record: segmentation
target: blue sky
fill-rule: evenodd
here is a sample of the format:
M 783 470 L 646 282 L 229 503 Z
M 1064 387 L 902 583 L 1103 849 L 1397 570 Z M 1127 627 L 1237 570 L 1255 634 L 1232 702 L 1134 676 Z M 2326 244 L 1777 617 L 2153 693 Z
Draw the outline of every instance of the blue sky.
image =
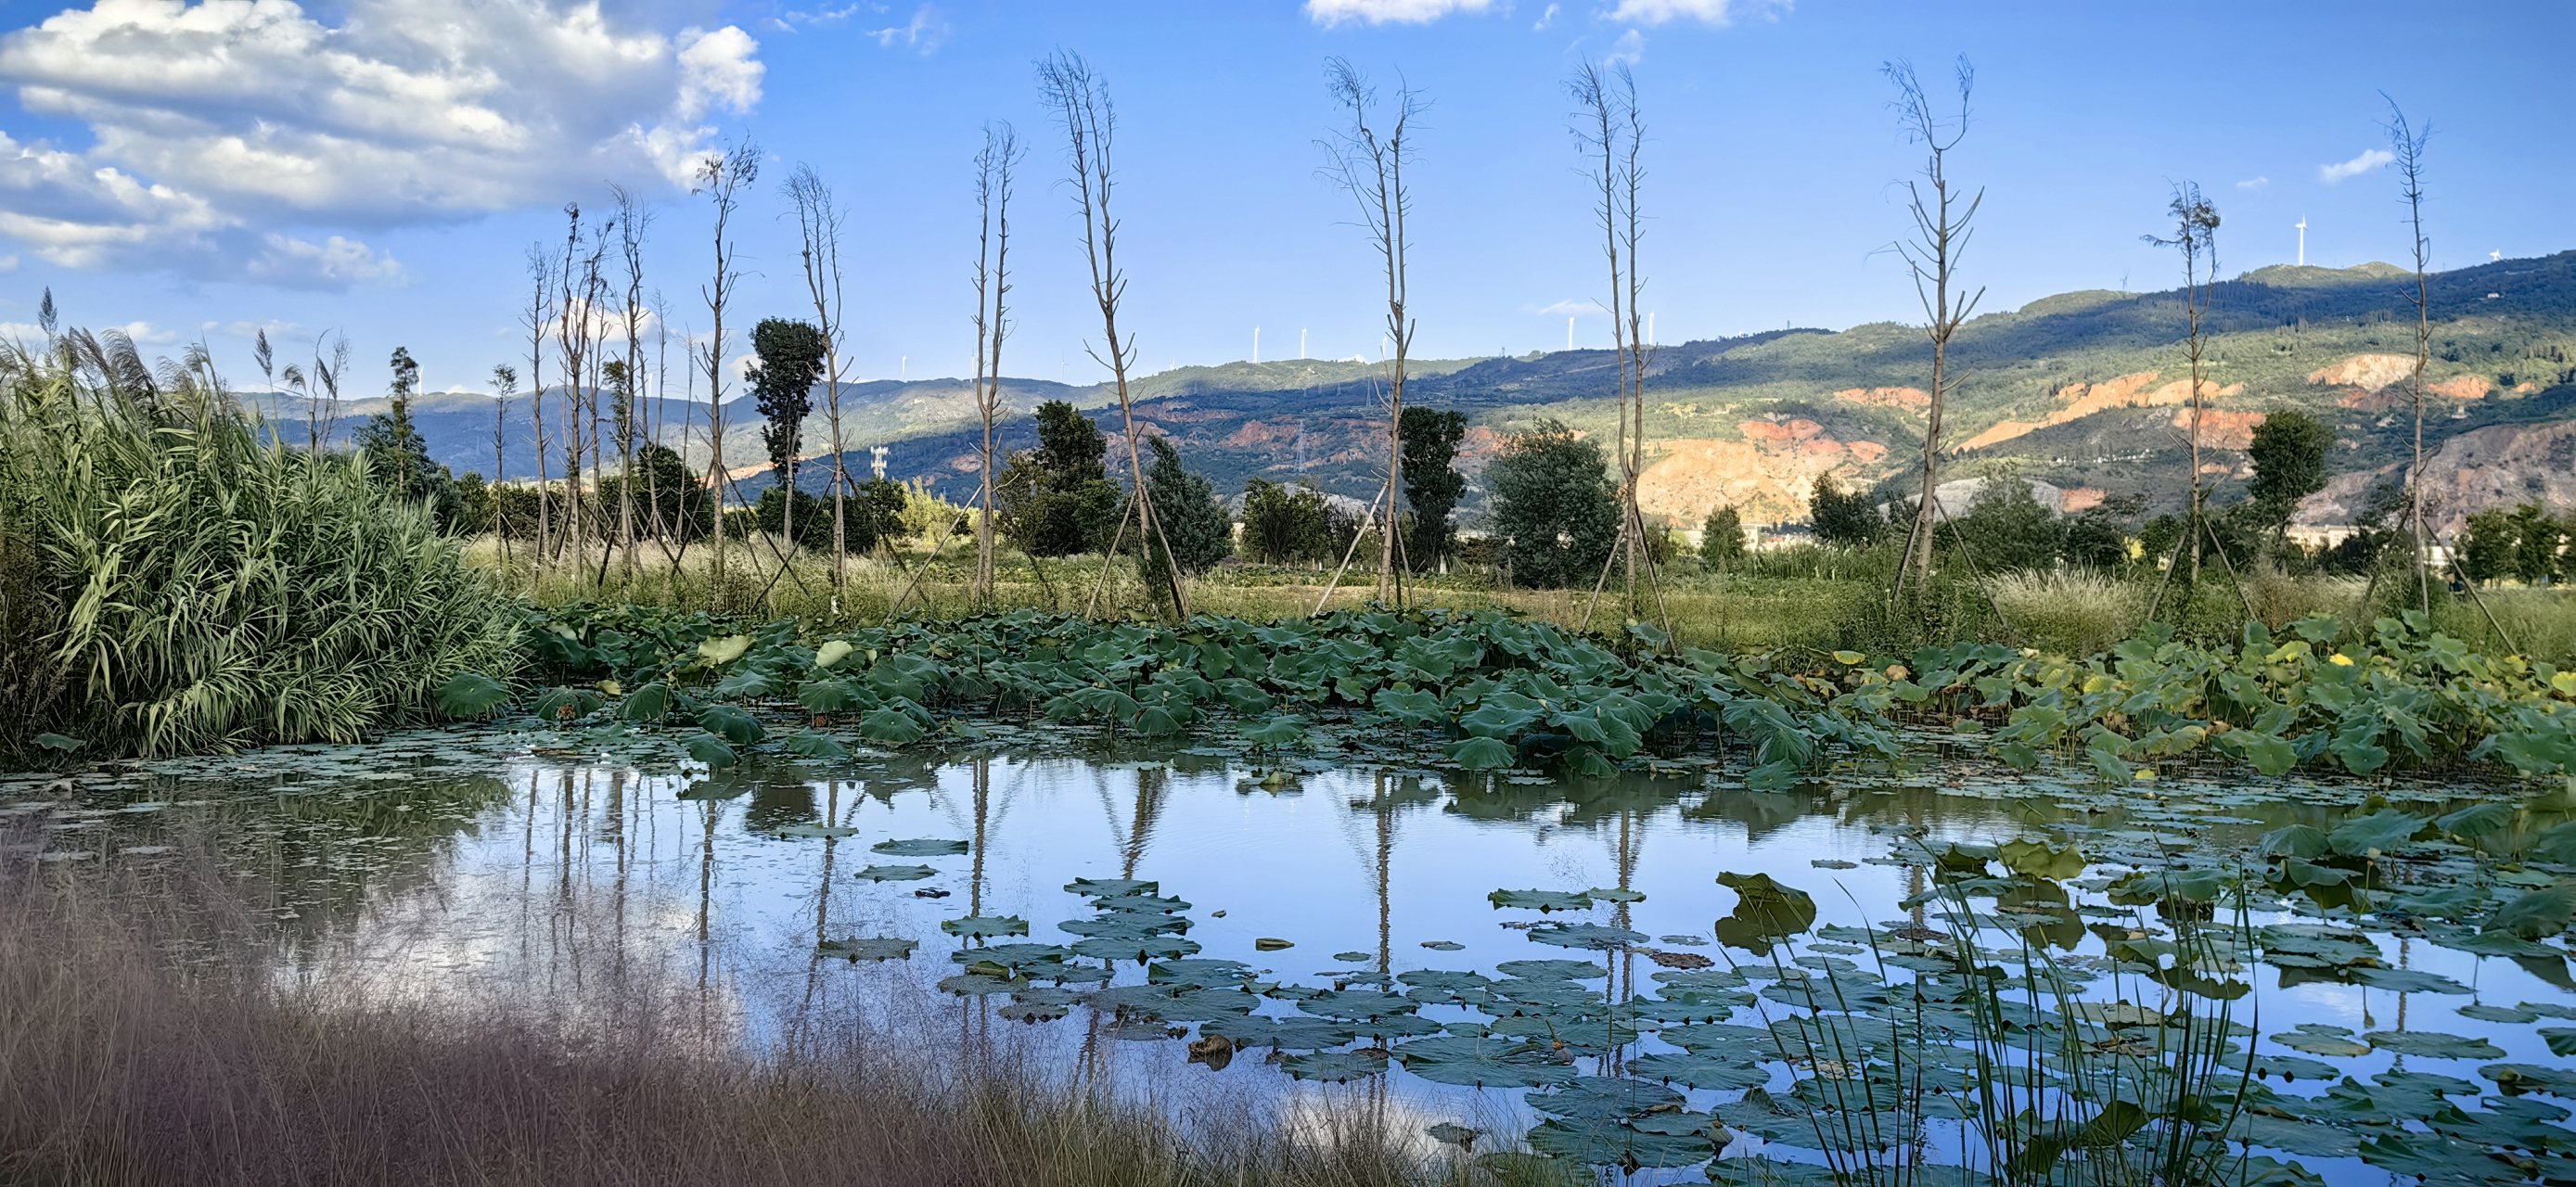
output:
M 248 331 L 265 324 L 286 357 L 332 330 L 352 340 L 351 391 L 380 391 L 390 349 L 407 345 L 432 388 L 480 388 L 492 364 L 522 359 L 523 250 L 561 237 L 564 201 L 599 208 L 616 180 L 660 204 L 648 266 L 678 329 L 703 329 L 708 211 L 671 180 L 704 148 L 750 137 L 768 154 L 739 226 L 750 275 L 729 323 L 803 311 L 792 227 L 774 183 L 810 162 L 848 205 L 852 378 L 959 375 L 970 355 L 971 160 L 986 120 L 1011 120 L 1032 144 L 1018 200 L 1011 374 L 1099 379 L 1059 138 L 1038 103 L 1031 63 L 1059 46 L 1088 56 L 1116 99 L 1129 308 L 1147 369 L 1248 357 L 1259 325 L 1263 357 L 1375 355 L 1380 318 L 1373 261 L 1345 197 L 1317 174 L 1334 111 L 1322 81 L 1328 56 L 1423 92 L 1413 269 L 1419 355 L 1517 353 L 1575 344 L 1606 345 L 1606 285 L 1561 83 L 1586 56 L 1632 60 L 1649 122 L 1645 263 L 1660 340 L 1920 317 L 1890 243 L 1905 230 L 1902 183 L 1920 162 L 1897 129 L 1880 63 L 1910 57 L 1938 84 L 1961 52 L 1977 66 L 1976 123 L 1954 158 L 1955 176 L 1988 192 L 1964 274 L 1996 310 L 2072 288 L 2169 287 L 2177 265 L 2138 237 L 2162 229 L 2171 184 L 2193 179 L 2220 205 L 2226 271 L 2290 261 L 2305 215 L 2310 263 L 2345 265 L 2404 254 L 2397 178 L 2369 152 L 2386 147 L 2384 89 L 2431 126 L 2429 230 L 2438 267 L 2576 247 L 2566 135 L 2576 111 L 2557 77 L 2576 19 L 2567 3 L 2066 5 L 1717 0 L 1319 0 L 1309 3 L 548 3 L 541 0 L 356 0 L 308 5 L 111 0 L 78 7 L 0 0 L 0 322 L 24 328 L 48 286 L 71 323 L 128 326 L 159 352 L 202 335 L 237 382 L 250 374 Z

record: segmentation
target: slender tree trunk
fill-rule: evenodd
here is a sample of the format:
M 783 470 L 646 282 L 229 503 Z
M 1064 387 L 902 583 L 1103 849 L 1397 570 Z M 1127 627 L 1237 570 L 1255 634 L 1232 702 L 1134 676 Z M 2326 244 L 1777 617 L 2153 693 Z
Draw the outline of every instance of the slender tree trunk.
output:
M 1960 109 L 1955 121 L 1937 117 L 1910 63 L 1890 63 L 1883 71 L 1899 89 L 1904 128 L 1926 150 L 1925 179 L 1933 191 L 1928 201 L 1919 183 L 1909 182 L 1909 212 L 1915 224 L 1916 239 L 1898 244 L 1929 320 L 1925 331 L 1932 347 L 1931 379 L 1922 457 L 1920 497 L 1891 599 L 1900 591 L 1910 573 L 1915 581 L 1918 605 L 1928 596 L 1934 525 L 1943 513 L 1937 494 L 1945 399 L 1957 382 L 1949 375 L 1947 344 L 1982 296 L 1983 289 L 1962 298 L 1953 294 L 1956 267 L 1967 238 L 1969 225 L 1982 201 L 1982 190 L 1963 200 L 1948 186 L 1945 155 L 1966 135 L 1973 73 L 1963 56 L 1956 67 Z
M 2414 421 L 2412 455 L 2408 478 L 2409 504 L 2408 514 L 2421 611 L 2430 612 L 2430 563 L 2425 519 L 2424 422 L 2424 373 L 2429 363 L 2429 243 L 2424 234 L 2422 212 L 2424 151 L 2432 129 L 2413 127 L 2392 98 L 2387 129 L 2396 152 L 2409 213 L 2416 287 L 2409 297 L 2419 314 L 2415 329 L 2416 347 L 2408 386 Z

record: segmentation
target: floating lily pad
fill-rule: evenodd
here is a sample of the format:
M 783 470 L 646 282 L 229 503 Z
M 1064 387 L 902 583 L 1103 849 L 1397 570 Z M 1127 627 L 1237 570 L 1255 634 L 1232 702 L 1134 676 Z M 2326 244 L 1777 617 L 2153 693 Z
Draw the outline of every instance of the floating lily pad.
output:
M 1418 1004 L 1404 996 L 1363 990 L 1320 993 L 1297 1003 L 1297 1009 L 1303 1013 L 1348 1022 L 1358 1022 L 1393 1015 L 1413 1013 Z
M 1202 985 L 1241 980 L 1252 975 L 1255 970 L 1239 961 L 1211 958 L 1176 959 L 1152 964 L 1147 969 L 1149 982 L 1177 982 Z
M 1159 894 L 1159 883 L 1155 881 L 1123 878 L 1113 879 L 1095 879 L 1078 878 L 1064 886 L 1064 890 L 1084 897 L 1109 898 L 1141 894 Z
M 943 920 L 939 925 L 942 931 L 951 935 L 967 938 L 1029 934 L 1029 925 L 1025 919 L 1015 916 L 983 917 L 979 915 Z
M 1543 912 L 1582 910 L 1591 908 L 1595 903 L 1586 892 L 1541 890 L 1495 890 L 1488 895 L 1489 901 L 1497 908 L 1533 909 Z
M 975 948 L 963 948 L 951 954 L 951 959 L 967 965 L 987 964 L 1006 969 L 1024 969 L 1030 966 L 1062 962 L 1069 953 L 1064 947 L 1051 944 L 1020 943 L 991 945 Z
M 970 851 L 968 841 L 923 838 L 919 839 L 890 839 L 871 846 L 871 852 L 893 856 L 916 857 L 964 855 Z
M 1296 1079 L 1338 1083 L 1367 1078 L 1386 1071 L 1387 1059 L 1382 1055 L 1345 1051 L 1317 1051 L 1283 1056 L 1279 1067 Z
M 856 872 L 854 878 L 873 882 L 904 881 L 923 879 L 934 876 L 935 871 L 929 866 L 913 864 L 896 865 L 870 865 Z
M 1466 946 L 1453 941 L 1443 940 L 1422 941 L 1420 946 L 1426 949 L 1438 951 L 1460 951 Z
M 1293 941 L 1272 937 L 1259 937 L 1254 940 L 1254 948 L 1258 951 L 1277 951 L 1286 949 L 1294 946 Z
M 1706 1161 L 1716 1152 L 1708 1134 L 1672 1134 L 1648 1132 L 1617 1122 L 1572 1122 L 1551 1119 L 1531 1129 L 1526 1137 L 1533 1149 L 1568 1162 L 1629 1168 L 1670 1168 L 1687 1166 Z
M 855 937 L 839 940 L 827 940 L 817 945 L 815 955 L 860 960 L 908 959 L 911 953 L 918 945 L 916 940 L 889 937 Z
M 1497 971 L 1510 977 L 1534 980 L 1593 980 L 1608 977 L 1608 971 L 1602 965 L 1591 962 L 1561 959 L 1524 959 L 1500 962 L 1496 967 Z
M 1560 947 L 1599 950 L 1612 950 L 1643 942 L 1648 938 L 1644 933 L 1608 925 L 1584 923 L 1578 924 L 1545 926 L 1529 929 L 1528 936 L 1531 941 Z
M 2375 1031 L 2363 1036 L 2373 1047 L 2426 1058 L 2479 1059 L 2501 1059 L 2506 1052 L 2483 1039 L 2436 1032 L 2414 1031 Z
M 1202 1021 L 1200 1033 L 1223 1035 L 1240 1047 L 1273 1047 L 1284 1051 L 1313 1050 L 1339 1046 L 1357 1037 L 1355 1028 L 1320 1018 L 1302 1017 L 1276 1018 L 1253 1015 L 1214 1018 Z
M 1547 1059 L 1541 1046 L 1504 1038 L 1445 1035 L 1404 1042 L 1392 1051 L 1409 1073 L 1439 1083 L 1485 1087 L 1532 1087 L 1569 1082 L 1576 1076 L 1572 1068 Z
M 2336 1067 L 2318 1060 L 2275 1053 L 2264 1053 L 2252 1057 L 2252 1073 L 2259 1078 L 2279 1077 L 2285 1081 L 2309 1080 L 2330 1081 L 2341 1073 Z M 2246 1068 L 2248 1056 L 2241 1052 L 2221 1057 L 2220 1065 L 2241 1071 Z
M 1333 954 L 1332 959 L 1337 961 L 1352 962 L 1366 961 L 1375 958 L 1373 953 L 1361 951 L 1346 951 Z
M 1779 1160 L 1757 1154 L 1715 1160 L 1708 1165 L 1707 1174 L 1710 1182 L 1726 1187 L 1842 1187 L 1844 1179 L 1827 1166 L 1810 1163 Z
M 2541 1092 L 2576 1101 L 2576 1069 L 2520 1063 L 2500 1063 L 2481 1067 L 2481 1074 L 2494 1081 L 2509 1095 L 2527 1092 Z
M 782 826 L 775 831 L 774 835 L 783 838 L 839 838 L 857 835 L 860 830 L 852 827 L 813 823 L 799 823 Z
M 1636 1057 L 1628 1062 L 1630 1074 L 1641 1078 L 1678 1083 L 1705 1090 L 1741 1090 L 1765 1085 L 1773 1077 L 1770 1071 L 1747 1059 L 1688 1052 L 1659 1052 Z
M 2401 993 L 2426 992 L 2453 994 L 2469 994 L 2471 989 L 2453 979 L 2422 970 L 2362 967 L 2353 969 L 2348 973 L 2353 981 L 2376 988 Z
M 1620 888 L 1591 888 L 1583 893 L 1594 899 L 1616 903 L 1634 903 L 1644 901 L 1647 897 L 1644 893 L 1630 889 Z

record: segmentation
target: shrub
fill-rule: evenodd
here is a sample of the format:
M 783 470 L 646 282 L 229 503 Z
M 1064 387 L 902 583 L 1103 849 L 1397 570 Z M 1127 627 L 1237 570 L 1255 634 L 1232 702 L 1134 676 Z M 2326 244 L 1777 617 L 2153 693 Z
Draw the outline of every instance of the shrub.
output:
M 1617 538 L 1621 513 L 1597 444 L 1583 439 L 1561 422 L 1549 418 L 1508 439 L 1501 454 L 1488 467 L 1486 479 L 1493 492 L 1496 533 L 1506 538 L 1505 556 L 1514 583 L 1538 589 L 1590 584 L 1601 570 Z
M 51 619 L 17 627 L 66 681 L 67 692 L 36 715 L 0 722 L 0 748 L 15 749 L 40 729 L 84 737 L 95 751 L 160 753 L 306 739 L 353 740 L 370 727 L 428 711 L 435 688 L 467 669 L 506 677 L 514 664 L 517 606 L 464 564 L 457 542 L 441 533 L 426 505 L 374 482 L 364 457 L 290 451 L 265 437 L 213 383 L 201 357 L 153 376 L 122 337 L 73 333 L 55 355 L 0 352 L 0 522 L 36 525 L 23 540 L 42 596 L 16 600 L 8 616 L 43 610 Z

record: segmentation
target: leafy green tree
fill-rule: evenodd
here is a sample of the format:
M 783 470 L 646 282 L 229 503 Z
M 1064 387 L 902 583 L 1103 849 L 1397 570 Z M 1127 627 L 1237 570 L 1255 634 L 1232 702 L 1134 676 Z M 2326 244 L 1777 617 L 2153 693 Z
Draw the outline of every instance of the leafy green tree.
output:
M 1255 560 L 1270 564 L 1327 563 L 1332 541 L 1327 504 L 1322 492 L 1309 482 L 1278 484 L 1256 477 L 1247 480 L 1243 513 L 1245 551 Z
M 2538 502 L 2528 502 L 2510 509 L 2495 506 L 2469 515 L 2458 543 L 2461 568 L 2471 580 L 2486 582 L 2511 577 L 2533 585 L 2541 584 L 2557 571 L 2568 529 Z
M 1108 549 L 1122 502 L 1119 490 L 1108 480 L 1105 467 L 1106 441 L 1091 420 L 1065 401 L 1047 401 L 1035 410 L 1040 443 L 1034 448 L 1013 453 L 997 483 L 998 518 L 1005 536 L 1026 554 L 1042 557 L 1056 557 Z
M 1844 493 L 1829 475 L 1821 475 L 1816 480 L 1809 504 L 1811 526 L 1817 539 L 1823 543 L 1839 546 L 1859 546 L 1876 542 L 1884 533 L 1886 524 L 1866 490 Z
M 428 501 L 443 530 L 458 531 L 463 510 L 448 469 L 430 458 L 426 442 L 409 415 L 409 406 L 418 386 L 419 366 L 404 347 L 396 347 L 390 360 L 393 374 L 387 411 L 372 417 L 353 434 L 353 443 L 368 461 L 370 476 L 381 486 L 416 500 Z
M 1972 563 L 1987 572 L 2047 568 L 2055 562 L 2064 545 L 2064 528 L 2054 511 L 2038 504 L 2029 483 L 2015 475 L 2007 474 L 1987 479 L 1966 513 L 1942 525 L 1935 539 L 1936 548 L 1954 550 L 1964 543 Z
M 1510 437 L 1486 473 L 1493 495 L 1496 532 L 1507 540 L 1503 553 L 1514 583 L 1537 588 L 1553 588 L 1590 583 L 1601 570 L 1618 538 L 1621 510 L 1597 444 L 1581 438 L 1561 421 L 1546 419 Z
M 637 452 L 632 494 L 636 509 L 636 530 L 640 536 L 656 536 L 674 540 L 694 540 L 712 531 L 714 504 L 702 481 L 704 475 L 673 450 L 658 443 L 646 443 Z M 534 535 L 535 495 L 522 486 L 499 486 L 499 504 L 507 530 L 516 538 Z M 625 494 L 626 477 L 612 474 L 600 482 L 603 506 L 614 506 Z
M 2068 566 L 2115 573 L 2128 562 L 2127 535 L 2122 523 L 2123 517 L 2114 510 L 2096 507 L 2064 519 L 2059 556 Z
M 1398 423 L 1405 494 L 1411 513 L 1404 538 L 1406 557 L 1415 572 L 1433 571 L 1452 553 L 1454 532 L 1452 513 L 1466 489 L 1466 478 L 1452 468 L 1468 421 L 1464 413 L 1453 410 L 1437 410 L 1418 406 L 1402 408 Z
M 757 525 L 761 530 L 787 536 L 795 544 L 828 543 L 830 538 L 829 504 L 803 490 L 795 490 L 791 497 L 782 497 L 790 488 L 772 485 L 763 489 L 754 507 Z M 859 533 L 847 533 L 845 537 L 855 542 Z M 874 533 L 865 533 L 872 545 Z
M 2256 471 L 2249 488 L 2256 514 L 2278 542 L 2286 539 L 2286 528 L 2300 501 L 2326 486 L 2328 453 L 2335 441 L 2334 430 L 2305 411 L 2294 409 L 2276 410 L 2254 429 L 2248 455 Z
M 822 374 L 826 346 L 821 332 L 810 323 L 780 318 L 766 318 L 756 325 L 751 336 L 756 362 L 746 373 L 757 407 L 767 422 L 762 436 L 774 472 L 782 485 L 793 481 L 792 469 L 801 447 L 803 421 L 811 410 L 811 390 Z
M 1734 506 L 1728 505 L 1713 510 L 1704 521 L 1701 538 L 1701 554 L 1704 559 L 1721 565 L 1733 563 L 1743 555 L 1745 545 L 1740 514 Z
M 1168 439 L 1158 434 L 1147 440 L 1151 457 L 1146 476 L 1159 532 L 1141 542 L 1150 587 L 1159 590 L 1170 588 L 1157 571 L 1167 563 L 1186 576 L 1203 572 L 1231 553 L 1231 517 L 1205 477 L 1187 469 Z M 1168 542 L 1170 552 L 1167 562 L 1163 547 Z

